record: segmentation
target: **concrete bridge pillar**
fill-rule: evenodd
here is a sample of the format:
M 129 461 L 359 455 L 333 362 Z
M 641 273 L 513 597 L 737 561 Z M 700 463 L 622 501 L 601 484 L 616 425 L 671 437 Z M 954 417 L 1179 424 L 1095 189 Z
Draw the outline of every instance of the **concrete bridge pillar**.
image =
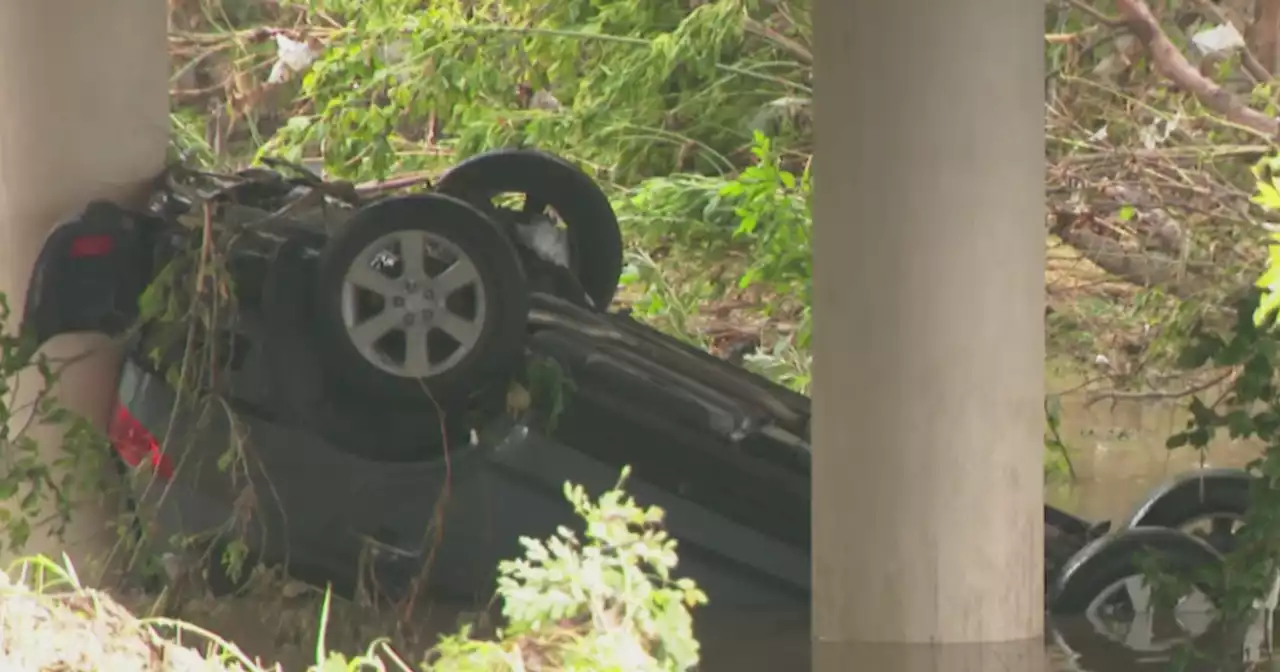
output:
M 47 233 L 56 223 L 77 213 L 89 200 L 100 198 L 128 201 L 144 196 L 148 182 L 163 169 L 169 132 L 168 103 L 167 7 L 164 0 L 0 0 L 0 286 L 16 316 L 20 315 L 32 266 Z M 97 353 L 66 370 L 55 393 L 65 406 L 104 426 L 115 395 L 119 358 L 102 337 L 77 335 L 57 338 L 44 349 L 51 357 L 64 357 L 92 350 Z M 76 512 L 64 543 L 36 531 L 26 552 L 47 553 L 56 559 L 66 550 L 84 579 L 91 578 L 90 563 L 97 564 L 115 544 L 115 507 L 90 499 Z M 30 430 L 50 460 L 57 458 L 60 430 L 36 427 Z M 39 386 L 38 376 L 21 376 L 18 404 L 30 399 Z M 26 417 L 15 417 L 12 426 L 22 425 Z M 11 559 L 6 543 L 0 558 Z
M 1023 0 L 814 0 L 816 44 L 814 511 L 813 669 L 972 672 L 1043 669 L 1043 646 L 1043 111 L 1042 4 Z

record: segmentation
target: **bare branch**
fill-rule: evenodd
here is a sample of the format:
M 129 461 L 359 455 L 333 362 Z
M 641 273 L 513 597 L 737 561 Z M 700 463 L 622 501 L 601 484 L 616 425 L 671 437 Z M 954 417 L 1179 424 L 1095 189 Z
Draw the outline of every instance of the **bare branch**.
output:
M 1086 408 L 1100 401 L 1105 400 L 1117 401 L 1122 400 L 1140 400 L 1144 401 L 1181 399 L 1205 391 L 1217 385 L 1228 381 L 1236 372 L 1236 368 L 1232 368 L 1203 382 L 1193 385 L 1181 390 L 1166 391 L 1160 390 L 1140 392 L 1109 391 L 1092 393 L 1088 395 L 1085 405 Z
M 1116 5 L 1129 29 L 1146 48 L 1158 71 L 1179 87 L 1191 93 L 1205 106 L 1233 123 L 1273 140 L 1280 136 L 1280 120 L 1253 109 L 1241 102 L 1229 92 L 1201 74 L 1169 39 L 1160 27 L 1157 20 L 1144 0 L 1116 0 Z

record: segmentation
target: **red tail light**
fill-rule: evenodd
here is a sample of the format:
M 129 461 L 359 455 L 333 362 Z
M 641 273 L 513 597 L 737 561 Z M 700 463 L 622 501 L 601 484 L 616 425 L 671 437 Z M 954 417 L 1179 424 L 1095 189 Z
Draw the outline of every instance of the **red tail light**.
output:
M 96 257 L 108 254 L 114 249 L 114 239 L 109 235 L 103 234 L 101 235 L 85 235 L 73 239 L 69 251 L 69 257 L 74 258 Z
M 109 430 L 109 438 L 114 448 L 123 460 L 131 467 L 137 467 L 146 459 L 158 475 L 165 480 L 171 479 L 173 474 L 173 466 L 170 459 L 162 453 L 159 443 L 151 433 L 135 418 L 127 410 L 122 404 L 118 406 Z

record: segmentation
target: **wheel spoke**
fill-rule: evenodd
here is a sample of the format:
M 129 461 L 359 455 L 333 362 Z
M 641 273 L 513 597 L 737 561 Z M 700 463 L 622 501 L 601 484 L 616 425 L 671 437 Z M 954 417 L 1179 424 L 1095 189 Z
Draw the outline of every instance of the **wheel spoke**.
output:
M 1126 579 L 1123 583 L 1124 589 L 1134 613 L 1141 614 L 1149 611 L 1151 607 L 1151 589 L 1142 576 L 1134 576 Z
M 431 366 L 428 339 L 430 324 L 425 321 L 418 320 L 405 329 L 405 359 L 404 366 L 407 373 L 416 376 L 424 376 L 430 372 Z
M 1131 605 L 1133 617 L 1125 637 L 1125 646 L 1134 651 L 1150 651 L 1154 644 L 1154 615 L 1152 611 L 1152 590 L 1143 577 L 1136 576 L 1126 579 L 1123 583 L 1123 587 Z
M 356 286 L 385 297 L 391 296 L 397 291 L 393 280 L 378 270 L 367 264 L 356 264 L 349 270 L 346 280 Z
M 403 230 L 396 237 L 400 250 L 400 255 L 405 279 L 419 281 L 425 280 L 425 261 L 427 237 L 425 232 L 416 230 Z
M 447 311 L 442 311 L 437 313 L 433 326 L 445 332 L 463 347 L 468 348 L 472 347 L 478 337 L 480 325 L 475 321 L 469 320 Z
M 1157 615 L 1153 587 L 1141 576 L 1129 576 L 1113 583 L 1095 596 L 1085 611 L 1085 615 L 1097 634 L 1113 641 L 1136 653 L 1155 653 L 1168 651 L 1180 641 L 1196 638 L 1208 632 L 1219 615 L 1212 600 L 1195 589 L 1172 605 L 1172 611 L 1162 609 Z
M 401 325 L 403 311 L 392 308 L 387 308 L 377 315 L 351 328 L 350 335 L 354 344 L 363 351 L 372 351 L 377 341 L 396 328 Z
M 475 283 L 479 280 L 479 276 L 474 266 L 466 261 L 460 260 L 431 280 L 432 284 L 441 301 L 458 290 Z
M 1174 615 L 1176 620 L 1183 630 L 1193 637 L 1198 637 L 1206 633 L 1217 619 L 1217 612 L 1211 600 L 1199 590 L 1194 590 L 1191 594 L 1180 600 L 1175 608 Z

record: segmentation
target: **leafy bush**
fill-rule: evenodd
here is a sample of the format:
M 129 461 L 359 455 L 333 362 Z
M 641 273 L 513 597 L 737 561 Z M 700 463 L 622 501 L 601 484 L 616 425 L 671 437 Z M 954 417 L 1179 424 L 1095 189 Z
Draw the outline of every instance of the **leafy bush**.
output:
M 1203 381 L 1198 383 L 1188 405 L 1189 415 L 1185 428 L 1167 438 L 1168 449 L 1190 448 L 1204 453 L 1221 432 L 1234 440 L 1253 440 L 1263 445 L 1262 453 L 1245 467 L 1254 479 L 1249 510 L 1236 535 L 1223 572 L 1211 579 L 1227 620 L 1240 623 L 1254 612 L 1255 602 L 1270 591 L 1280 569 L 1280 377 L 1280 340 L 1275 329 L 1276 311 L 1280 304 L 1280 233 L 1271 233 L 1267 266 L 1253 289 L 1236 300 L 1234 321 L 1219 326 L 1203 321 L 1196 326 L 1180 354 L 1179 363 L 1185 370 L 1202 371 Z M 1280 155 L 1261 160 L 1253 169 L 1258 185 L 1252 201 L 1266 212 L 1280 212 Z
M 626 474 L 615 488 L 593 503 L 580 486 L 565 484 L 565 495 L 585 523 L 585 544 L 570 530 L 562 528 L 548 541 L 525 538 L 526 557 L 501 563 L 498 590 L 507 624 L 494 642 L 471 639 L 467 631 L 440 642 L 431 668 L 443 672 L 539 669 L 653 672 L 694 669 L 699 662 L 699 645 L 693 635 L 690 609 L 707 601 L 691 579 L 671 577 L 677 563 L 675 544 L 660 527 L 665 512 L 655 507 L 641 507 L 621 490 Z

